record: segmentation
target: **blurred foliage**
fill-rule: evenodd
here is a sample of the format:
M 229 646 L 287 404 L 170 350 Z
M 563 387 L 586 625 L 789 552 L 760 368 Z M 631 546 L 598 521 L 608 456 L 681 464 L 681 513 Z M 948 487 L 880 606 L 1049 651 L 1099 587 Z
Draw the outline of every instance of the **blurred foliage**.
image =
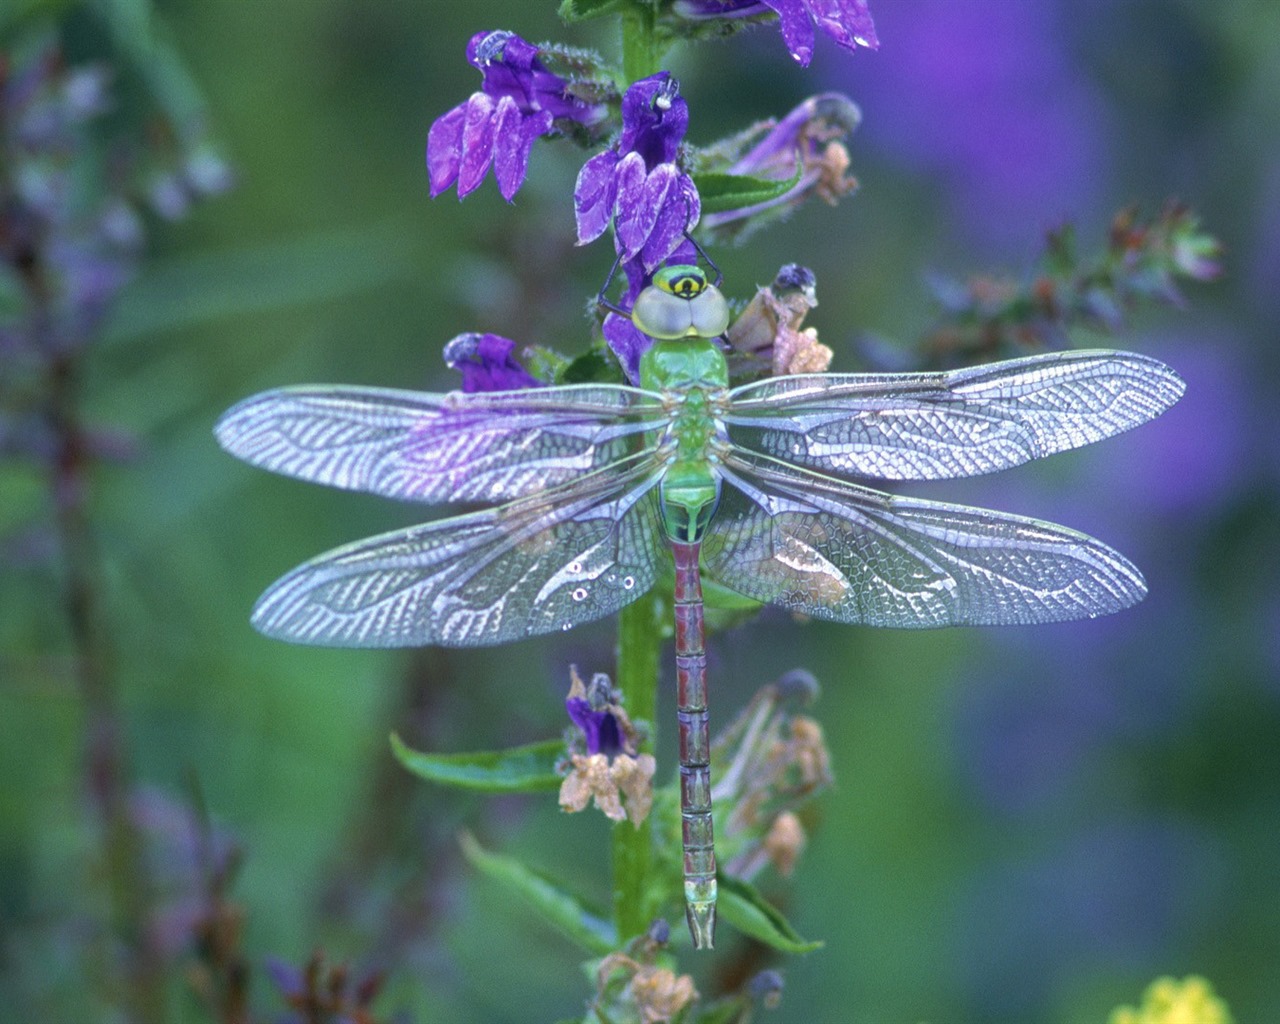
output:
M 898 0 L 873 6 L 882 49 L 851 56 L 824 42 L 802 75 L 767 27 L 674 58 L 698 146 L 832 87 L 849 92 L 865 118 L 849 149 L 862 191 L 834 212 L 811 205 L 743 247 L 715 251 L 730 293 L 744 301 L 786 261 L 814 268 L 823 304 L 811 313 L 840 370 L 913 363 L 935 317 L 922 272 L 965 281 L 979 268 L 1024 265 L 1046 225 L 1073 221 L 1083 239 L 1101 237 L 1115 209 L 1180 197 L 1226 240 L 1224 282 L 1194 294 L 1191 313 L 1144 313 L 1123 344 L 1165 358 L 1189 380 L 1186 400 L 1141 434 L 1005 477 L 959 484 L 947 495 L 1067 522 L 1112 541 L 1148 573 L 1150 599 L 1116 619 L 1027 630 L 899 634 L 794 622 L 773 611 L 711 640 L 713 700 L 725 719 L 761 685 L 801 661 L 825 684 L 822 719 L 838 783 L 805 821 L 811 844 L 787 889 L 759 881 L 801 935 L 825 940 L 824 949 L 789 963 L 781 1006 L 754 1019 L 1096 1023 L 1163 971 L 1207 975 L 1240 1020 L 1265 1020 L 1275 1003 L 1280 920 L 1270 902 L 1280 851 L 1280 526 L 1276 440 L 1280 121 L 1280 7 L 1254 3 Z M 394 729 L 412 749 L 456 752 L 542 741 L 563 729 L 564 665 L 610 670 L 608 627 L 488 651 L 352 652 L 288 648 L 252 634 L 246 614 L 261 586 L 314 551 L 413 520 L 416 511 L 258 475 L 220 454 L 209 434 L 218 411 L 263 386 L 311 380 L 448 388 L 441 346 L 461 330 L 490 331 L 577 355 L 590 341 L 584 310 L 608 268 L 606 253 L 574 249 L 570 199 L 579 152 L 541 145 L 514 207 L 488 183 L 465 201 L 429 200 L 422 156 L 428 125 L 478 86 L 463 49 L 475 30 L 494 27 L 606 49 L 597 20 L 564 30 L 551 3 L 365 4 L 342 0 L 217 5 L 191 0 L 24 0 L 0 6 L 3 48 L 51 30 L 71 67 L 109 64 L 109 106 L 91 128 L 98 153 L 132 133 L 148 250 L 80 365 L 82 419 L 122 439 L 123 465 L 93 465 L 86 494 L 137 824 L 149 857 L 151 934 L 173 1020 L 234 1020 L 240 1006 L 284 1012 L 300 1000 L 425 1022 L 553 1021 L 583 1010 L 575 947 L 541 927 L 459 851 L 460 829 L 606 900 L 606 825 L 595 815 L 562 816 L 549 794 L 488 799 L 419 784 L 393 759 L 384 739 Z M 98 1021 L 116 996 L 118 952 L 83 747 L 87 728 L 44 462 L 7 456 L 0 489 L 0 1020 Z M 773 962 L 762 945 L 736 937 L 708 964 L 680 964 L 708 1005 L 732 997 Z M 234 169 L 235 191 L 167 221 L 164 203 L 188 195 L 222 153 Z M 643 976 L 670 999 L 682 991 L 637 953 L 600 984 L 602 1001 Z M 664 734 L 659 766 L 675 764 L 673 737 Z M 4 350 L 0 385 L 16 380 Z

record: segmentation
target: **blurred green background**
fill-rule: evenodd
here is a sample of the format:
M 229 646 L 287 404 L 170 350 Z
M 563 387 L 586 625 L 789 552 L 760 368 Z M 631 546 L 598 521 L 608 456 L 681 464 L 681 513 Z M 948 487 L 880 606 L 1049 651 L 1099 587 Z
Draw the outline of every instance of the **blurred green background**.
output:
M 1159 973 L 1205 973 L 1244 1022 L 1273 1019 L 1280 991 L 1280 595 L 1276 329 L 1280 303 L 1280 7 L 1256 0 L 1207 5 L 1189 0 L 882 0 L 872 6 L 883 47 L 851 56 L 823 42 L 810 69 L 795 67 L 772 26 L 675 56 L 696 144 L 705 144 L 826 88 L 848 91 L 866 118 L 849 149 L 863 190 L 834 210 L 815 205 L 717 258 L 737 298 L 793 260 L 816 271 L 821 304 L 811 319 L 845 371 L 891 351 L 910 366 L 910 344 L 933 320 L 925 275 L 1026 267 L 1047 227 L 1073 219 L 1084 247 L 1101 246 L 1111 214 L 1133 201 L 1153 212 L 1171 195 L 1192 204 L 1227 245 L 1225 280 L 1191 289 L 1189 311 L 1144 313 L 1120 344 L 1167 359 L 1190 383 L 1181 406 L 1137 433 L 1001 477 L 913 491 L 1057 520 L 1104 538 L 1144 568 L 1152 596 L 1110 621 L 1026 629 L 897 633 L 796 622 L 776 612 L 711 641 L 713 708 L 723 722 L 760 686 L 795 665 L 815 672 L 838 785 L 819 800 L 810 847 L 792 883 L 767 886 L 803 936 L 826 940 L 823 951 L 786 962 L 786 999 L 765 1021 L 1097 1023 Z M 264 585 L 325 548 L 416 520 L 416 509 L 269 477 L 223 455 L 209 432 L 220 410 L 265 386 L 324 381 L 444 389 L 456 382 L 439 357 L 445 340 L 472 329 L 581 352 L 589 334 L 584 312 L 612 258 L 607 244 L 574 248 L 571 192 L 584 153 L 565 143 L 537 145 L 526 185 L 510 206 L 489 182 L 465 201 L 428 197 L 422 153 L 429 124 L 479 85 L 463 54 L 472 33 L 494 27 L 609 50 L 607 28 L 563 30 L 550 3 L 170 0 L 157 6 L 207 100 L 212 130 L 236 169 L 237 187 L 176 226 L 154 225 L 152 251 L 87 365 L 89 413 L 143 439 L 136 461 L 95 474 L 93 500 L 131 764 L 140 785 L 185 802 L 196 778 L 212 817 L 245 854 L 232 897 L 244 907 L 247 950 L 299 962 L 314 948 L 392 974 L 381 1007 L 407 1007 L 415 1020 L 495 1024 L 556 1019 L 579 1012 L 588 991 L 573 948 L 466 869 L 453 838 L 460 828 L 605 896 L 608 834 L 601 816 L 563 817 L 549 797 L 482 801 L 411 783 L 391 761 L 385 737 L 394 729 L 417 747 L 458 752 L 543 739 L 561 731 L 568 664 L 610 670 L 611 623 L 491 651 L 353 652 L 293 648 L 255 635 L 246 614 Z M 69 668 L 55 561 L 0 564 L 0 1019 L 100 1020 L 86 955 L 102 925 L 101 877 L 81 761 L 84 714 Z M 39 472 L 0 463 L 0 530 L 48 515 Z M 62 32 L 73 59 L 111 55 L 93 20 L 67 7 Z M 724 982 L 714 957 L 691 965 L 705 995 Z M 660 775 L 675 766 L 669 729 L 659 749 Z M 178 997 L 174 1020 L 203 1019 Z M 254 999 L 273 1005 L 260 971 Z M 658 727 L 674 719 L 667 693 Z

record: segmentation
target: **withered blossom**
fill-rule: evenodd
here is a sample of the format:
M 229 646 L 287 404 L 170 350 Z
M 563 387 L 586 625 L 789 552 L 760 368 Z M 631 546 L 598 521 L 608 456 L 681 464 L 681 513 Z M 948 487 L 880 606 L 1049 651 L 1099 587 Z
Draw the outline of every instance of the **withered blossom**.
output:
M 613 975 L 620 970 L 631 976 L 622 994 L 622 1001 L 637 1013 L 642 1024 L 667 1024 L 700 996 L 690 975 L 677 975 L 669 969 L 651 964 L 642 964 L 623 953 L 613 953 L 603 959 L 597 970 L 597 986 L 601 999 L 605 995 Z
M 793 872 L 807 841 L 806 833 L 797 815 L 789 811 L 783 811 L 774 819 L 763 841 L 763 849 L 770 862 L 782 876 L 789 877 Z
M 584 684 L 575 666 L 571 666 L 571 685 L 565 707 L 576 727 L 577 739 L 585 744 L 586 752 L 573 751 L 568 760 L 568 772 L 561 785 L 559 800 L 561 809 L 572 814 L 582 810 L 591 802 L 611 820 L 618 822 L 629 819 L 637 827 L 647 818 L 653 803 L 653 779 L 657 762 L 651 754 L 636 754 L 636 731 L 620 704 L 608 677 L 601 673 L 594 674 L 590 687 Z
M 725 334 L 732 348 L 764 366 L 773 375 L 826 372 L 833 358 L 832 350 L 819 342 L 816 329 L 801 327 L 807 313 L 817 305 L 814 275 L 806 268 L 791 263 L 781 268 L 772 285 L 760 288 L 739 317 Z
M 770 863 L 783 875 L 792 873 L 808 838 L 795 811 L 813 794 L 831 782 L 829 755 L 818 722 L 794 711 L 789 705 L 814 699 L 818 684 L 808 672 L 797 670 L 757 692 L 743 712 L 713 743 L 713 757 L 727 765 L 713 789 L 713 799 L 732 807 L 723 831 L 726 847 L 734 850 L 723 865 L 724 872 L 748 880 Z
M 728 174 L 794 183 L 781 194 L 756 203 L 706 214 L 702 225 L 713 233 L 742 239 L 748 232 L 788 213 L 812 195 L 834 206 L 840 197 L 856 192 L 858 181 L 848 173 L 851 162 L 844 140 L 857 128 L 862 118 L 859 108 L 844 94 L 830 92 L 808 97 L 778 123 L 767 121 L 718 148 L 734 154 L 725 170 Z

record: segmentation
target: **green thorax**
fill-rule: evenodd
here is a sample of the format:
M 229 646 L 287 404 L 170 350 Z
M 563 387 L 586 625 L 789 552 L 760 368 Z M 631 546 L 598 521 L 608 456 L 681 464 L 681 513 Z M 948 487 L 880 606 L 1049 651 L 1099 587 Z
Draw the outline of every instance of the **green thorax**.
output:
M 656 341 L 641 358 L 641 387 L 663 394 L 671 405 L 671 419 L 664 438 L 675 443 L 675 454 L 664 475 L 661 487 L 664 528 L 671 539 L 686 542 L 699 541 L 718 504 L 720 485 L 715 467 L 714 442 L 723 431 L 717 404 L 728 383 L 728 366 L 714 339 L 696 338 Z

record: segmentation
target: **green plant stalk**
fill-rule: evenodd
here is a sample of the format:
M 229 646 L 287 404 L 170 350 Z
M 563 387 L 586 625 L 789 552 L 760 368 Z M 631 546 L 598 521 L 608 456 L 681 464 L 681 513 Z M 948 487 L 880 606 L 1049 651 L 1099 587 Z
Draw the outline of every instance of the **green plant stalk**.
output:
M 656 743 L 655 719 L 664 605 L 654 593 L 626 607 L 619 614 L 617 661 L 615 683 L 623 692 L 629 717 L 649 723 L 649 732 L 642 749 L 652 753 Z M 651 905 L 652 827 L 650 819 L 637 827 L 626 821 L 613 826 L 613 911 L 618 937 L 623 942 L 645 931 L 651 923 L 653 912 Z
M 650 728 L 642 750 L 652 753 L 656 745 L 656 702 L 661 648 L 663 604 L 654 593 L 624 608 L 619 614 L 617 658 L 615 683 L 622 691 L 630 718 L 647 722 Z M 652 826 L 648 819 L 637 828 L 627 821 L 613 827 L 613 915 L 620 942 L 644 932 L 650 926 L 655 907 L 651 906 Z M 621 37 L 625 86 L 659 72 L 665 47 L 657 38 L 654 9 L 645 4 L 635 4 L 621 16 Z
M 659 72 L 666 47 L 657 36 L 655 11 L 647 5 L 635 4 L 624 12 L 621 17 L 623 71 L 626 79 L 625 86 Z

